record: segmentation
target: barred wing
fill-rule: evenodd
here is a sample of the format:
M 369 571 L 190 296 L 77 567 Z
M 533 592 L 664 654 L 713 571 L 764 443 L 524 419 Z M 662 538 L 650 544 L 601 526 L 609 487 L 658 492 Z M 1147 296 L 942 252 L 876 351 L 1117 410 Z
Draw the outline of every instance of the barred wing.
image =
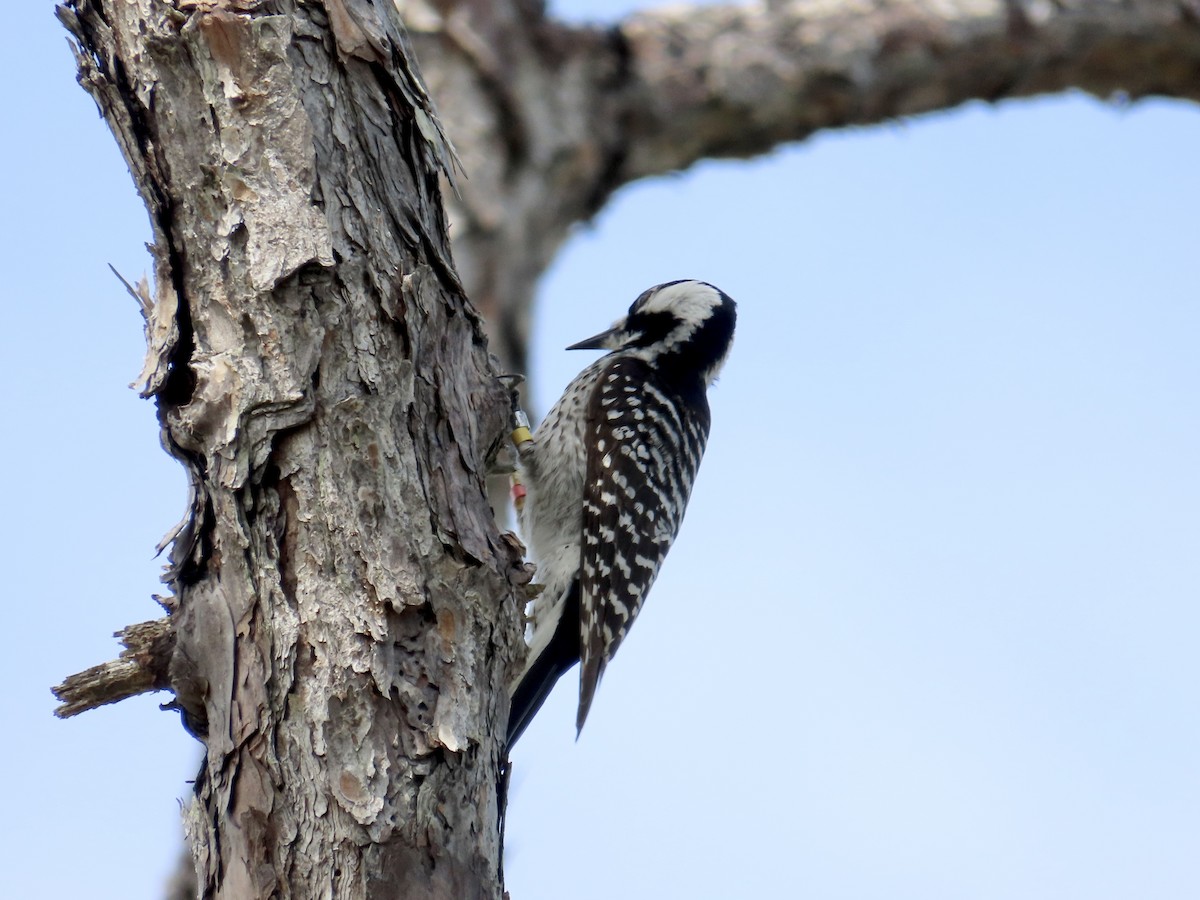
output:
M 598 380 L 589 401 L 587 425 L 588 450 L 584 494 L 580 626 L 581 669 L 577 730 L 582 728 L 602 673 L 631 626 L 680 527 L 710 428 L 710 415 L 703 384 L 697 377 L 694 385 L 678 384 L 640 359 L 617 356 Z

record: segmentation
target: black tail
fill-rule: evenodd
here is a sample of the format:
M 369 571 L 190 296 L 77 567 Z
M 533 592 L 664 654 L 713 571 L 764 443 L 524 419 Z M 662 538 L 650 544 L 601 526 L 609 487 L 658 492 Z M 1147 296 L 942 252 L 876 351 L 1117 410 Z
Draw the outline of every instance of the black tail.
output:
M 560 618 L 550 641 L 523 677 L 513 694 L 508 721 L 507 746 L 511 749 L 544 703 L 559 678 L 580 660 L 580 622 L 579 618 L 580 592 L 579 580 L 575 579 L 568 591 Z

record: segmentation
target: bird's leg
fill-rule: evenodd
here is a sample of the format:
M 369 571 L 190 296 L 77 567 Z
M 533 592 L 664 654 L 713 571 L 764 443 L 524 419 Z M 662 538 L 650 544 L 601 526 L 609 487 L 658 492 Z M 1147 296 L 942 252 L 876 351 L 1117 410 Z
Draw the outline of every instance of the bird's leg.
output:
M 527 419 L 517 420 L 524 415 L 520 408 L 519 388 L 525 379 L 521 374 L 507 374 L 497 376 L 497 380 L 508 394 L 510 406 L 509 419 L 510 430 L 507 441 L 502 433 L 488 451 L 486 457 L 486 472 L 488 476 L 501 476 L 510 475 L 516 471 L 519 461 L 518 457 L 514 450 L 515 445 L 514 438 L 519 421 L 524 421 L 527 427 Z
M 518 387 L 524 379 L 520 376 L 502 376 L 509 387 L 512 408 L 511 419 L 512 425 L 511 438 L 520 462 L 529 462 L 534 448 L 534 440 L 527 415 L 520 406 Z M 519 466 L 515 466 L 510 476 L 512 502 L 518 517 L 522 512 L 527 491 L 521 479 Z
M 513 427 L 511 433 L 511 438 L 522 460 L 527 459 L 534 446 L 534 441 L 528 418 L 520 404 L 519 388 L 525 378 L 520 375 L 505 375 L 500 378 L 509 389 L 512 415 L 511 419 Z

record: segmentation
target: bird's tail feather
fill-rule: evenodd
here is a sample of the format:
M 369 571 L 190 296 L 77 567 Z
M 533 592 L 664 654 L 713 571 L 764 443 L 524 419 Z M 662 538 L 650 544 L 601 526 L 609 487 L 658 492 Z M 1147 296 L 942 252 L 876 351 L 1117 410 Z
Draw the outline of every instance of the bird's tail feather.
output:
M 580 659 L 579 582 L 576 578 L 569 589 L 552 638 L 535 660 L 531 663 L 513 691 L 507 730 L 507 746 L 511 749 L 544 703 L 560 676 L 570 669 Z

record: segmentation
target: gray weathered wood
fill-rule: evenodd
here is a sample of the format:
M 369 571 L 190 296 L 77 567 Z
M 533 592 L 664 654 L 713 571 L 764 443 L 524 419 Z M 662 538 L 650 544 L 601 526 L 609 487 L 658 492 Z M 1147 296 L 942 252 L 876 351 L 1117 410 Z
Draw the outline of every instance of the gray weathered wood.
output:
M 499 811 L 506 696 L 500 690 L 519 643 L 520 606 L 514 587 L 520 557 L 497 533 L 483 487 L 487 452 L 506 434 L 508 402 L 489 361 L 480 320 L 466 300 L 451 263 L 438 184 L 449 151 L 415 70 L 396 10 L 361 0 L 295 3 L 74 0 L 60 11 L 79 46 L 80 77 L 111 124 L 149 209 L 154 234 L 155 290 L 146 292 L 148 359 L 140 387 L 158 402 L 164 444 L 190 472 L 193 503 L 170 549 L 172 654 L 167 675 L 185 719 L 208 751 L 188 818 L 202 897 L 501 897 Z

